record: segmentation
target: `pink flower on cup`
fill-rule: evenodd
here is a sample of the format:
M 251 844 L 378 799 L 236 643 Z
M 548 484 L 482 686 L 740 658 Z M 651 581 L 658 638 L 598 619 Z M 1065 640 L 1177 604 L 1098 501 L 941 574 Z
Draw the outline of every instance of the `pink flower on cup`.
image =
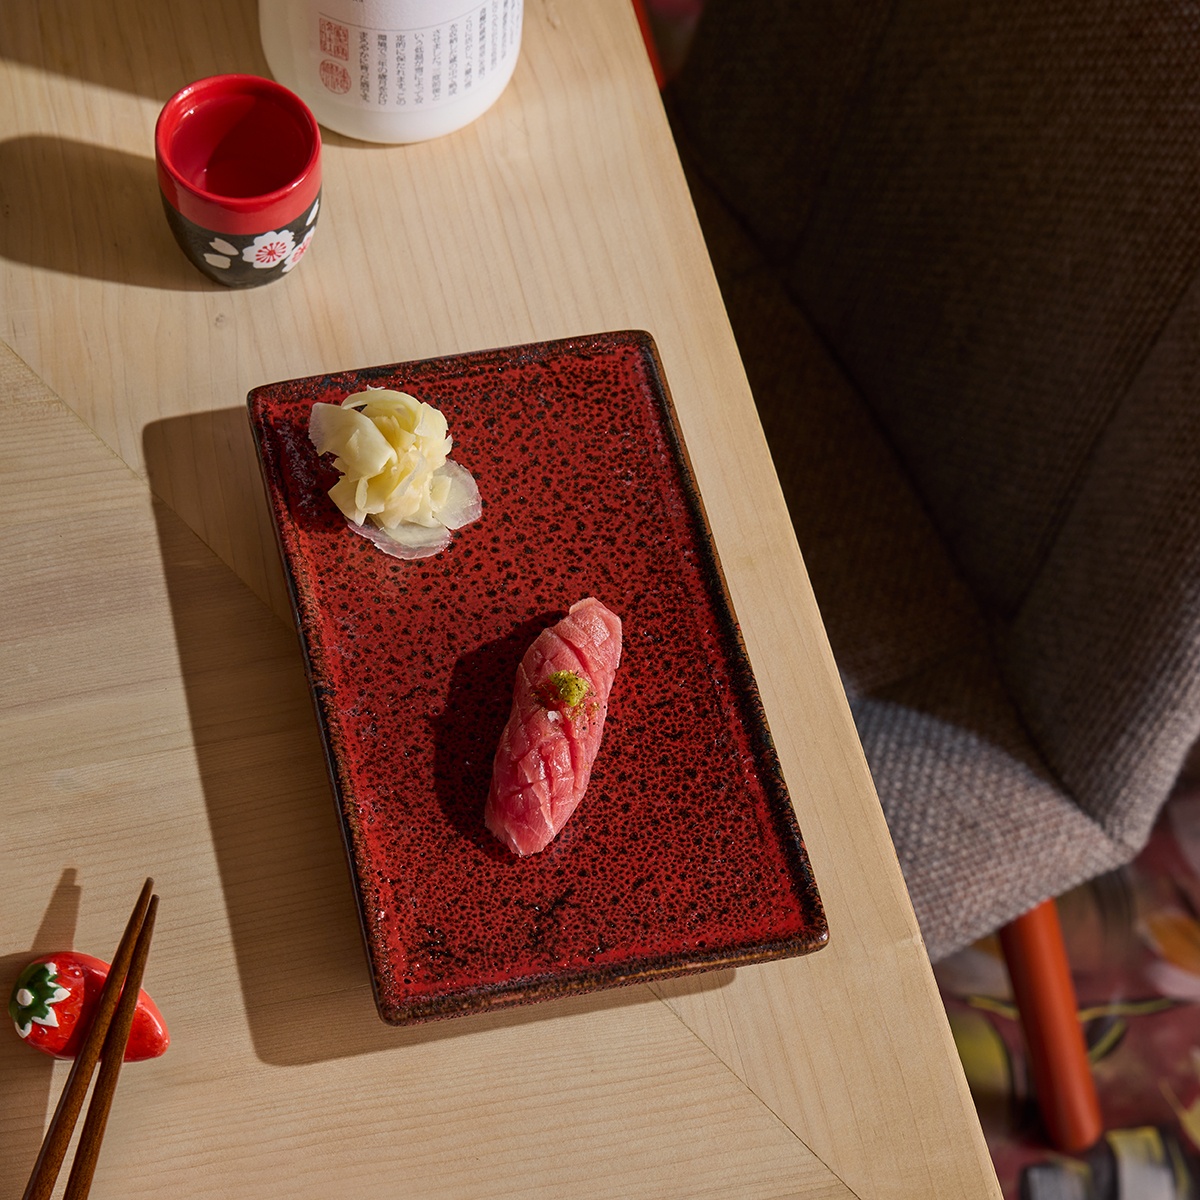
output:
M 293 249 L 283 267 L 283 273 L 290 272 L 299 262 L 306 252 L 316 230 L 309 229 L 301 242 Z
M 244 260 L 253 264 L 256 269 L 272 268 L 285 260 L 293 252 L 295 245 L 293 234 L 287 229 L 280 231 L 271 231 L 257 236 L 251 245 L 244 248 L 241 254 Z

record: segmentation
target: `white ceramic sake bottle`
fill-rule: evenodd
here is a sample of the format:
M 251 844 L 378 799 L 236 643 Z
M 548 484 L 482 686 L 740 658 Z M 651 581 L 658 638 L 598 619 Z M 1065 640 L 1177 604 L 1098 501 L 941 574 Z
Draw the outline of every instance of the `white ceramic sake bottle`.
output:
M 324 127 L 357 139 L 391 143 L 422 141 L 452 132 L 477 118 L 497 100 L 511 77 L 520 51 L 524 0 L 259 0 L 259 23 L 264 54 L 276 80 L 301 96 Z

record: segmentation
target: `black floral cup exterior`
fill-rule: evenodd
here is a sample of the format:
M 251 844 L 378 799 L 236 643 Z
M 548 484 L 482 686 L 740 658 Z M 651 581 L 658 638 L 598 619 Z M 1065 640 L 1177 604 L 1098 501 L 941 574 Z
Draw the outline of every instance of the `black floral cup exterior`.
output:
M 160 192 L 169 227 L 187 258 L 207 277 L 229 287 L 254 287 L 282 278 L 298 266 L 311 244 L 321 206 L 321 142 L 316 118 L 298 96 L 271 80 L 249 75 L 221 75 L 200 80 L 180 90 L 163 108 L 156 127 L 156 161 Z

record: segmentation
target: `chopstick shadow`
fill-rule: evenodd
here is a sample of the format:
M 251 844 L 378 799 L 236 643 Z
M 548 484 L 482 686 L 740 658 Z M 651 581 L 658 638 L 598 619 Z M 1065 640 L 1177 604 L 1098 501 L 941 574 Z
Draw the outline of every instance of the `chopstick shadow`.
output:
M 263 1062 L 284 1066 L 338 1059 L 467 1035 L 484 1029 L 520 1026 L 567 1015 L 657 1002 L 650 988 L 635 986 L 431 1024 L 394 1028 L 383 1024 L 376 1013 L 346 859 L 295 630 L 270 611 L 159 497 L 172 494 L 179 446 L 220 442 L 236 417 L 250 453 L 250 433 L 244 410 L 218 410 L 152 423 L 144 432 L 144 448 L 193 741 L 230 927 L 246 1014 L 255 1052 Z M 217 511 L 230 502 L 218 478 L 198 475 L 189 501 L 201 511 Z M 232 538 L 252 537 L 261 517 L 247 502 L 247 511 L 229 519 L 246 523 Z M 733 977 L 727 970 L 692 985 L 707 989 Z
M 51 1106 L 53 1059 L 23 1044 L 18 1037 L 7 1035 L 0 1037 L 0 1102 L 5 1112 L 9 1138 L 3 1149 L 4 1159 L 29 1171 L 37 1157 Z M 81 895 L 74 868 L 64 870 L 49 900 L 39 927 L 28 950 L 0 957 L 0 994 L 7 998 L 20 971 L 30 961 L 48 953 L 73 948 Z M 24 1176 L 5 1178 L 0 1188 L 0 1200 L 19 1197 L 25 1184 Z
M 153 158 L 65 138 L 35 134 L 0 141 L 0 257 L 80 277 L 109 280 L 162 289 L 195 290 L 218 289 L 190 265 L 174 243 L 161 208 Z

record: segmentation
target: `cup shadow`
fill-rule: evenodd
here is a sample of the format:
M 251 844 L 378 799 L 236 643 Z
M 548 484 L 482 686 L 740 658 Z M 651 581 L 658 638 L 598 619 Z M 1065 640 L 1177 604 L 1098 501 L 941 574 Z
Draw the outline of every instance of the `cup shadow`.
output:
M 0 1200 L 19 1197 L 38 1154 L 50 1108 L 53 1060 L 44 1054 L 30 1049 L 14 1036 L 0 1037 L 0 1103 L 5 1111 L 8 1136 L 0 1152 L 0 1162 L 6 1166 L 0 1173 Z M 38 930 L 28 950 L 0 957 L 0 992 L 6 1003 L 19 972 L 30 961 L 48 953 L 73 948 L 81 895 L 74 868 L 67 868 L 63 872 L 49 900 Z
M 405 1027 L 385 1026 L 375 1009 L 346 854 L 297 637 L 194 533 L 163 499 L 175 485 L 170 477 L 181 445 L 209 444 L 229 437 L 232 420 L 240 421 L 245 451 L 254 453 L 245 411 L 217 410 L 151 423 L 144 432 L 144 450 L 192 737 L 253 1046 L 261 1061 L 282 1066 L 332 1060 L 459 1037 L 489 1029 L 521 1026 L 562 1016 L 658 1002 L 649 987 L 625 987 L 530 1006 Z M 244 522 L 234 540 L 262 538 L 259 513 L 232 511 L 217 471 L 191 480 L 189 502 L 199 511 L 224 509 L 231 522 Z M 511 678 L 526 640 L 523 631 L 487 650 L 488 663 L 466 662 L 456 676 L 464 686 L 485 668 Z M 710 989 L 733 976 L 719 971 L 692 986 Z M 445 747 L 463 732 L 457 726 L 441 733 Z M 450 771 L 451 746 L 439 760 L 438 772 Z M 468 836 L 488 836 L 480 824 Z
M 163 289 L 196 291 L 217 289 L 184 259 L 170 234 L 160 203 L 154 159 L 70 139 L 34 134 L 0 141 L 0 257 L 66 274 Z

